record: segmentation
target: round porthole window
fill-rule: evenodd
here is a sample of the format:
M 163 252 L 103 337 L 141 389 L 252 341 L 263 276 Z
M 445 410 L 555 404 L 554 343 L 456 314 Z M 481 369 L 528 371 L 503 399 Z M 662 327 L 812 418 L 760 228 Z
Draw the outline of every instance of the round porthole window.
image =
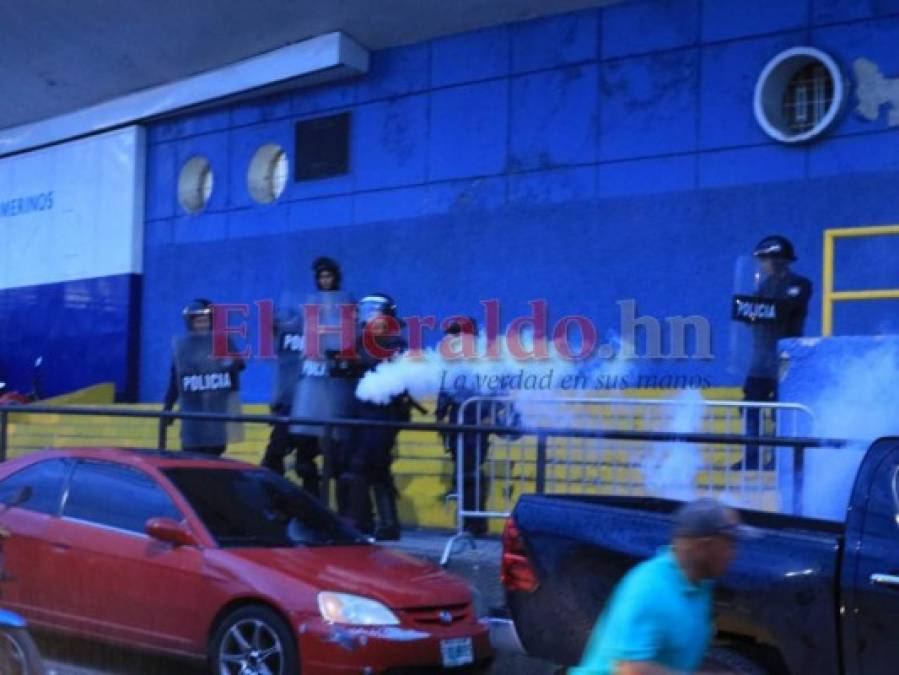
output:
M 775 140 L 786 143 L 799 143 L 812 139 L 826 130 L 836 117 L 844 97 L 844 87 L 839 67 L 829 55 L 817 49 L 809 47 L 797 47 L 782 52 L 773 58 L 762 71 L 755 88 L 754 108 L 756 119 L 764 131 Z
M 264 204 L 270 203 L 277 199 L 284 191 L 288 175 L 288 162 L 286 154 L 280 146 L 273 144 L 266 144 L 257 150 L 250 163 L 247 177 L 249 193 L 256 202 Z
M 200 156 L 196 156 L 187 161 L 182 168 L 179 176 L 178 187 L 178 196 L 180 205 L 189 213 L 198 213 L 205 207 L 209 200 L 213 190 L 214 176 L 208 160 Z

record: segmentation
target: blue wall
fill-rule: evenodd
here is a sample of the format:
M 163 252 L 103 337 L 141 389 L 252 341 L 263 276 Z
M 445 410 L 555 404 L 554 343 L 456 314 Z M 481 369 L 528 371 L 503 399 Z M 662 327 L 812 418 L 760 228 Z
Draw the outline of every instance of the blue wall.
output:
M 141 296 L 141 278 L 135 274 L 114 276 L 0 290 L 0 333 L 3 337 L 4 352 L 0 359 L 0 380 L 6 381 L 11 389 L 30 392 L 35 374 L 34 361 L 42 356 L 40 375 L 43 396 L 52 396 L 102 382 L 115 382 L 117 396 L 123 400 L 133 400 L 138 393 L 139 321 Z
M 311 288 L 310 262 L 318 255 L 331 254 L 343 263 L 346 288 L 359 294 L 381 289 L 395 294 L 402 314 L 475 313 L 482 299 L 501 299 L 508 317 L 528 311 L 528 300 L 547 298 L 553 317 L 584 313 L 606 330 L 618 327 L 618 300 L 636 298 L 641 312 L 658 316 L 704 314 L 713 324 L 715 361 L 653 364 L 658 372 L 700 374 L 716 384 L 734 384 L 742 378 L 726 369 L 733 263 L 763 236 L 777 231 L 793 239 L 800 254 L 797 271 L 811 278 L 816 287 L 806 332 L 820 333 L 822 231 L 826 228 L 899 222 L 899 134 L 888 126 L 886 111 L 873 123 L 854 115 L 853 85 L 838 121 L 824 138 L 802 147 L 785 147 L 768 139 L 751 113 L 754 84 L 764 64 L 780 50 L 799 45 L 819 46 L 837 59 L 851 84 L 851 63 L 860 56 L 876 62 L 887 77 L 899 76 L 899 3 L 886 0 L 647 0 L 505 26 L 374 53 L 371 72 L 359 80 L 243 103 L 155 124 L 149 130 L 144 291 L 141 339 L 141 398 L 160 399 L 166 382 L 170 337 L 181 330 L 180 309 L 191 296 L 246 303 L 304 293 Z M 260 144 L 278 142 L 293 160 L 293 125 L 299 120 L 346 110 L 352 111 L 352 171 L 343 177 L 289 184 L 282 196 L 270 206 L 254 204 L 245 186 L 248 162 Z M 855 289 L 896 282 L 899 246 L 839 253 L 837 286 Z M 184 162 L 197 153 L 210 158 L 216 186 L 206 211 L 188 216 L 177 203 L 177 175 Z M 837 308 L 837 332 L 897 331 L 899 316 L 887 302 Z M 272 372 L 266 364 L 252 364 L 244 381 L 247 399 L 266 400 Z

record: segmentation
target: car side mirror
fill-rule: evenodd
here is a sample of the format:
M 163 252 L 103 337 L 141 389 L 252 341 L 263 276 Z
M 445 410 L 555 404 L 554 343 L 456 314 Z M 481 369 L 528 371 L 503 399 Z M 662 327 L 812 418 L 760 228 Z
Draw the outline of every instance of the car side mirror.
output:
M 13 495 L 9 499 L 4 501 L 3 503 L 6 509 L 19 506 L 30 500 L 33 494 L 33 489 L 29 486 L 26 485 L 21 488 Z
M 147 521 L 145 529 L 147 534 L 152 538 L 176 546 L 195 546 L 197 543 L 195 538 L 191 531 L 184 525 L 168 518 L 152 518 Z

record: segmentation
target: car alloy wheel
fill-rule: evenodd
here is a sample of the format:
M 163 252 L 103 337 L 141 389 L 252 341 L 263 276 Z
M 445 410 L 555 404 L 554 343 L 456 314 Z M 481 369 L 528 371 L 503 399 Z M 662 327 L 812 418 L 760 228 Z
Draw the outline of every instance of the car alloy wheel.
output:
M 282 672 L 283 656 L 283 648 L 277 634 L 263 622 L 257 619 L 249 619 L 234 624 L 227 632 L 220 648 L 219 657 L 221 668 L 221 675 L 276 675 Z
M 258 604 L 241 608 L 231 613 L 220 623 L 210 644 L 210 657 L 213 674 L 218 675 L 299 675 L 297 645 L 286 621 L 273 609 Z

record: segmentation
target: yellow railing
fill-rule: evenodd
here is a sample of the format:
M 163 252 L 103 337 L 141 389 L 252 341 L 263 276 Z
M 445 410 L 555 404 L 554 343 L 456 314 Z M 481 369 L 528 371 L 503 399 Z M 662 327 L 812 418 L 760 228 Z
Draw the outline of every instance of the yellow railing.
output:
M 840 301 L 851 301 L 899 299 L 899 289 L 882 289 L 855 291 L 836 291 L 834 287 L 835 271 L 835 243 L 838 238 L 847 238 L 870 237 L 890 235 L 899 235 L 899 225 L 887 225 L 866 227 L 826 229 L 824 233 L 822 332 L 823 337 L 832 335 L 833 327 L 833 313 L 834 303 Z

